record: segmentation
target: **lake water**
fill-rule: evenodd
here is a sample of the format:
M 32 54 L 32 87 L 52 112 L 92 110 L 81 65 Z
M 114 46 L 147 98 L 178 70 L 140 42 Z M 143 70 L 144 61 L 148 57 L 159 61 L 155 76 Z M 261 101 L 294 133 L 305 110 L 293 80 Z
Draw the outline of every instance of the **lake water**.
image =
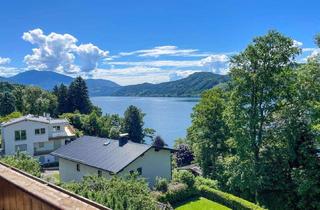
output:
M 163 97 L 92 97 L 91 100 L 94 105 L 101 107 L 104 113 L 108 113 L 110 114 L 114 113 L 118 114 L 122 116 L 128 106 L 133 105 L 139 107 L 146 115 L 144 119 L 145 123 L 145 127 L 152 128 L 156 130 L 157 134 L 161 136 L 170 147 L 172 147 L 175 139 L 186 136 L 186 130 L 191 124 L 191 118 L 192 108 L 195 106 L 199 99 L 197 98 L 185 98 Z

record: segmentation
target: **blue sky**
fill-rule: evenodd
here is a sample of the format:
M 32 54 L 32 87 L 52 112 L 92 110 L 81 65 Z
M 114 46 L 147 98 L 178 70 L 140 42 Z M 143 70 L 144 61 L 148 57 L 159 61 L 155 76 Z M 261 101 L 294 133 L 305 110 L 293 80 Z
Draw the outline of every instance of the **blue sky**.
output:
M 0 76 L 10 76 L 29 69 L 48 70 L 62 73 L 73 76 L 80 75 L 87 77 L 111 79 L 121 84 L 133 84 L 145 82 L 151 82 L 155 83 L 178 79 L 198 71 L 210 71 L 223 74 L 228 72 L 228 56 L 243 50 L 253 37 L 264 34 L 271 29 L 275 29 L 299 42 L 300 46 L 305 49 L 301 60 L 311 54 L 318 52 L 313 42 L 314 35 L 320 31 L 320 1 L 288 1 L 226 0 L 222 1 L 182 0 L 135 1 L 123 0 L 111 1 L 103 0 L 23 1 L 10 0 L 1 2 L 0 17 L 2 29 L 0 35 Z

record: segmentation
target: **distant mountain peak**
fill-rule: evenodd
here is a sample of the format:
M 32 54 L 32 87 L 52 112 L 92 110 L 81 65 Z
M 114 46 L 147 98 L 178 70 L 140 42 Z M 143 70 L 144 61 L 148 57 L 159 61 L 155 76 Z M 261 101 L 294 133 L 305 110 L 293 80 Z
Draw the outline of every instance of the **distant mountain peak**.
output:
M 121 86 L 116 83 L 109 80 L 99 79 L 87 79 L 86 81 L 90 96 L 108 96 L 112 95 L 117 96 L 199 96 L 203 91 L 211 88 L 221 83 L 223 83 L 229 80 L 229 76 L 216 74 L 209 72 L 196 72 L 185 78 L 173 81 L 156 84 L 148 83 L 124 86 Z M 37 86 L 47 90 L 52 90 L 55 85 L 63 84 L 68 85 L 73 81 L 72 77 L 51 71 L 45 71 L 29 70 L 8 78 L 0 78 L 0 81 L 8 81 L 13 83 Z

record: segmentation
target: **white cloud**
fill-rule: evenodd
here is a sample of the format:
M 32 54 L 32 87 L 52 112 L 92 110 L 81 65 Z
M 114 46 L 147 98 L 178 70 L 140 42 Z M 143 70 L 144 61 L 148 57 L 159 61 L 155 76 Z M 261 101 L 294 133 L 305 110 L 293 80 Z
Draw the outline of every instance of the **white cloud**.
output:
M 9 58 L 0 57 L 0 65 L 5 65 L 10 63 L 11 61 L 11 59 Z
M 26 69 L 21 69 L 14 67 L 12 67 L 0 66 L 0 76 L 3 77 L 8 77 L 13 76 L 25 70 Z
M 195 49 L 180 49 L 176 46 L 173 46 L 169 45 L 167 46 L 158 46 L 151 49 L 146 49 L 129 52 L 123 52 L 119 53 L 120 56 L 124 56 L 137 55 L 141 57 L 157 57 L 165 55 L 170 56 L 188 56 L 193 54 L 199 50 Z
M 147 82 L 152 83 L 156 83 L 165 82 L 169 81 L 171 77 L 175 74 L 181 78 L 185 77 L 191 74 L 200 71 L 198 70 L 177 70 L 173 69 L 169 70 L 164 70 L 160 68 L 150 67 L 137 66 L 135 67 L 120 68 L 108 69 L 104 69 L 98 68 L 92 71 L 92 78 L 101 78 L 111 80 L 117 82 L 118 84 L 125 85 L 139 84 Z
M 296 40 L 293 40 L 293 46 L 296 47 L 300 47 L 304 44 L 303 43 Z
M 135 66 L 141 66 L 160 67 L 189 67 L 202 66 L 201 62 L 198 60 L 185 60 L 181 61 L 177 60 L 156 60 L 154 61 L 140 61 L 142 62 L 136 61 L 125 61 L 113 62 L 109 62 L 109 64 L 114 65 Z
M 117 61 L 107 62 L 108 64 L 113 65 L 134 66 L 139 66 L 158 67 L 175 67 L 179 68 L 192 67 L 202 67 L 209 66 L 210 70 L 217 64 L 225 65 L 229 60 L 228 56 L 223 54 L 218 54 L 214 55 L 211 55 L 203 59 L 199 60 L 163 60 L 143 61 Z
M 225 74 L 228 72 L 229 68 L 229 58 L 227 55 L 223 54 L 218 54 L 214 55 L 211 55 L 205 58 L 200 61 L 202 65 L 208 67 L 211 72 L 219 74 Z
M 83 44 L 79 46 L 76 45 L 77 39 L 73 36 L 69 34 L 64 34 L 52 33 L 45 35 L 41 29 L 35 29 L 28 32 L 26 32 L 22 35 L 23 40 L 30 42 L 32 44 L 37 46 L 37 48 L 32 49 L 33 53 L 25 56 L 24 60 L 28 66 L 29 69 L 48 70 L 55 71 L 63 73 L 70 73 L 79 72 L 80 69 L 84 71 L 88 71 L 92 70 L 96 67 L 98 62 L 100 58 L 107 56 L 108 52 L 101 50 L 96 46 L 92 44 Z M 82 65 L 79 67 L 74 63 L 77 55 Z
M 190 75 L 198 71 L 192 70 L 187 70 L 185 71 L 179 71 L 173 72 L 169 74 L 169 81 L 173 81 L 188 77 Z
M 86 71 L 90 71 L 96 68 L 99 60 L 102 58 L 107 57 L 107 56 L 109 52 L 108 51 L 104 51 L 100 49 L 96 46 L 90 43 L 88 44 L 82 44 L 79 46 L 78 46 L 76 51 L 79 56 L 82 63 L 81 70 Z

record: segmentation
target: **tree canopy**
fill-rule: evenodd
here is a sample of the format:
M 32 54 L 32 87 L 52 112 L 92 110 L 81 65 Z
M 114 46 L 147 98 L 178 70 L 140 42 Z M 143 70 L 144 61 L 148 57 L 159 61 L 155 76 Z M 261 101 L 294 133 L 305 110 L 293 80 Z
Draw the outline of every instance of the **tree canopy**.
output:
M 138 108 L 132 105 L 130 105 L 127 109 L 124 114 L 124 122 L 123 120 L 124 126 L 124 132 L 129 134 L 129 139 L 133 141 L 133 142 L 142 143 L 144 142 L 144 138 L 143 127 L 144 123 L 143 119 L 145 114 L 141 112 L 142 111 Z
M 195 160 L 201 167 L 205 176 L 218 180 L 219 186 L 223 189 L 245 198 L 262 204 L 271 209 L 319 209 L 320 187 L 319 170 L 320 162 L 317 156 L 317 142 L 319 135 L 320 67 L 318 59 L 309 60 L 306 64 L 297 64 L 295 58 L 302 51 L 294 44 L 293 40 L 275 31 L 271 31 L 267 34 L 256 38 L 244 51 L 232 57 L 230 67 L 230 82 L 225 90 L 213 89 L 203 94 L 199 103 L 194 109 L 192 116 L 192 125 L 189 129 L 187 141 L 194 152 Z

